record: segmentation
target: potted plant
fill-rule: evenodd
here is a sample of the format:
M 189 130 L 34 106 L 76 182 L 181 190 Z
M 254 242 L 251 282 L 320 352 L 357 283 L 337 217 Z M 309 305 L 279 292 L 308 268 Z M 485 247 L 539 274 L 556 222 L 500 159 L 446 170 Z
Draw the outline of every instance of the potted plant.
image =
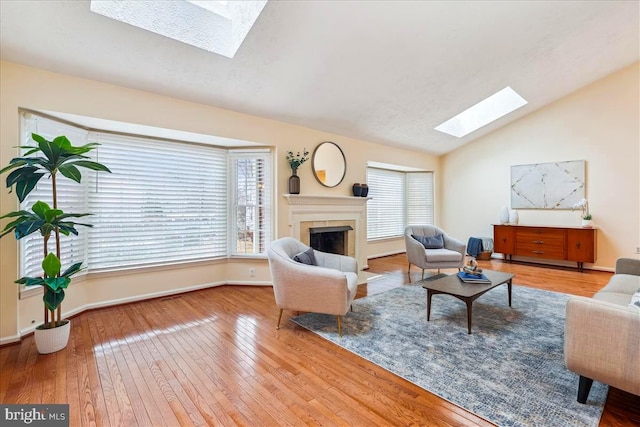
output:
M 292 151 L 288 151 L 286 159 L 289 163 L 292 170 L 292 174 L 289 179 L 289 194 L 300 194 L 300 179 L 297 175 L 297 169 L 304 163 L 308 160 L 309 153 L 304 147 L 302 155 L 299 151 L 295 156 Z
M 71 277 L 82 269 L 82 262 L 76 263 L 62 270 L 61 260 L 60 235 L 79 235 L 76 226 L 81 225 L 90 227 L 90 224 L 73 222 L 73 219 L 89 215 L 88 213 L 66 213 L 58 208 L 57 185 L 57 172 L 80 184 L 81 178 L 79 167 L 100 171 L 111 172 L 106 166 L 90 160 L 85 154 L 96 148 L 98 144 L 94 143 L 76 147 L 64 136 L 60 136 L 50 141 L 34 133 L 31 138 L 37 143 L 33 146 L 20 146 L 26 151 L 23 156 L 12 159 L 7 166 L 0 170 L 0 174 L 10 171 L 6 179 L 6 186 L 12 191 L 14 186 L 17 199 L 22 202 L 45 175 L 51 180 L 52 206 L 39 200 L 28 210 L 21 210 L 4 214 L 0 219 L 10 218 L 11 222 L 6 225 L 0 234 L 0 238 L 13 232 L 17 241 L 38 231 L 43 239 L 42 277 L 22 277 L 14 282 L 28 286 L 43 286 L 44 323 L 36 328 L 35 339 L 39 353 L 43 354 L 55 352 L 65 347 L 69 338 L 70 321 L 61 319 L 61 304 L 65 296 L 65 290 L 71 282 Z M 55 241 L 55 252 L 49 252 L 49 240 L 53 234 Z
M 581 223 L 582 227 L 592 227 L 592 216 L 589 211 L 588 201 L 584 198 L 572 206 L 572 211 L 576 209 L 581 209 L 582 211 L 581 217 L 582 219 Z

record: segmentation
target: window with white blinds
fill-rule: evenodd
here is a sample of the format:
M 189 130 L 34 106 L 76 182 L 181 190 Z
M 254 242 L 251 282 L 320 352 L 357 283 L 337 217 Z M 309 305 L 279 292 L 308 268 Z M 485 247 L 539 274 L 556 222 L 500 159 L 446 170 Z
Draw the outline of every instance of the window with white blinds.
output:
M 91 173 L 89 200 L 91 212 L 95 214 L 89 239 L 88 260 L 92 269 L 97 269 L 188 260 L 227 255 L 227 150 L 182 143 L 170 142 L 106 133 L 89 135 L 99 144 L 96 160 L 110 168 L 112 173 Z
M 230 164 L 230 174 L 233 184 L 231 188 L 232 212 L 230 224 L 230 253 L 234 255 L 248 255 L 261 254 L 265 252 L 267 243 L 271 241 L 272 217 L 271 208 L 272 204 L 271 167 L 271 154 L 269 150 L 238 150 L 229 152 Z
M 78 227 L 79 236 L 61 236 L 63 268 L 81 260 L 86 271 L 148 265 L 225 256 L 230 254 L 247 255 L 262 254 L 272 237 L 273 188 L 272 159 L 270 149 L 238 150 L 86 130 L 48 118 L 25 112 L 21 116 L 21 145 L 34 145 L 30 133 L 37 133 L 50 140 L 63 134 L 76 146 L 96 142 L 101 145 L 90 154 L 97 161 L 109 167 L 112 173 L 97 172 L 82 168 L 82 183 L 78 184 L 58 174 L 58 207 L 69 213 L 92 213 L 77 221 L 93 224 L 93 228 Z M 42 239 L 38 232 L 20 240 L 21 276 L 38 276 L 42 274 L 40 265 L 44 251 Z M 51 205 L 51 181 L 44 178 L 19 208 L 30 208 L 38 199 Z M 50 239 L 49 251 L 54 251 L 54 239 Z
M 433 173 L 429 172 L 408 172 L 406 175 L 406 185 L 407 225 L 421 225 L 425 224 L 434 225 L 433 177 Z
M 53 140 L 56 136 L 65 135 L 76 146 L 88 144 L 88 134 L 85 130 L 39 117 L 25 112 L 21 117 L 21 146 L 37 146 L 36 142 L 31 139 L 32 132 L 40 135 L 49 140 Z M 89 212 L 85 195 L 87 190 L 87 181 L 84 175 L 80 184 L 65 177 L 59 173 L 56 175 L 58 207 L 66 213 L 84 213 Z M 38 231 L 20 240 L 20 271 L 21 277 L 27 276 L 31 277 L 42 276 L 43 272 L 41 265 L 44 253 L 43 238 Z M 62 271 L 76 262 L 85 262 L 84 267 L 86 267 L 86 247 L 89 228 L 78 226 L 79 236 L 60 236 Z M 37 185 L 21 204 L 20 209 L 30 210 L 34 203 L 40 200 L 46 203 L 53 208 L 51 179 L 46 176 L 41 179 Z M 48 252 L 55 252 L 55 238 L 53 234 L 48 243 Z M 91 223 L 91 216 L 75 219 L 81 223 Z
M 367 203 L 367 236 L 368 240 L 400 236 L 404 234 L 405 198 L 405 173 L 397 171 L 373 168 L 367 168 L 367 182 L 369 189 L 368 196 L 372 198 Z
M 412 224 L 433 224 L 433 172 L 407 172 L 395 170 L 383 169 L 368 167 L 367 172 L 367 181 L 369 189 L 368 195 L 373 198 L 367 202 L 367 240 L 398 237 L 403 235 L 405 226 Z

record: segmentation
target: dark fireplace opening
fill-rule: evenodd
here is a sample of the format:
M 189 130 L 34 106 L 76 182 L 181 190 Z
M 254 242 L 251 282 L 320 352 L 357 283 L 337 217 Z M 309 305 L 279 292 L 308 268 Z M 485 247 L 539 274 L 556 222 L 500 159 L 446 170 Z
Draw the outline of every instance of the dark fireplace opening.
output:
M 353 230 L 352 226 L 336 226 L 334 227 L 314 227 L 309 229 L 310 237 L 310 246 L 315 249 L 324 252 L 333 253 L 343 255 L 348 255 L 348 239 L 347 234 L 349 230 Z

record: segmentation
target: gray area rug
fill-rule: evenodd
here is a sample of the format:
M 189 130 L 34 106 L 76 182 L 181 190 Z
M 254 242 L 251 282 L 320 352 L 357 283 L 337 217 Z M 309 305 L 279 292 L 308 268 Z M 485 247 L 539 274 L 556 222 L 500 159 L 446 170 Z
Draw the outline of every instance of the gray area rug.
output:
M 576 403 L 578 376 L 565 368 L 563 355 L 565 308 L 569 295 L 517 286 L 513 287 L 513 307 L 509 309 L 506 285 L 497 287 L 477 299 L 473 304 L 472 335 L 467 335 L 465 303 L 451 296 L 433 295 L 430 322 L 426 321 L 426 292 L 419 282 L 354 301 L 353 311 L 343 317 L 343 337 L 338 337 L 335 316 L 310 313 L 293 318 L 295 323 L 413 383 L 499 426 L 598 426 L 607 393 L 607 385 L 595 381 L 586 405 Z

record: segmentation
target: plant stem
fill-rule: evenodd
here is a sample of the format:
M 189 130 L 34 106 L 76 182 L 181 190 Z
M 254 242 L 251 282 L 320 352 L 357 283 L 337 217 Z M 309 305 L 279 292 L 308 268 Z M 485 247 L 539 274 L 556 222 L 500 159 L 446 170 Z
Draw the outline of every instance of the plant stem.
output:
M 48 254 L 48 245 L 49 235 L 45 235 L 44 237 L 43 235 L 44 245 L 44 255 L 45 259 Z M 49 321 L 49 311 L 45 304 L 44 309 L 44 324 L 46 325 Z M 46 287 L 42 287 L 44 288 L 44 297 L 46 297 L 47 291 L 48 291 Z M 42 275 L 46 277 L 46 273 L 42 273 L 44 274 Z
M 57 187 L 56 174 L 57 170 L 53 170 L 51 174 L 52 184 L 53 209 L 57 209 Z M 56 251 L 56 255 L 61 262 L 60 234 L 59 229 L 56 225 L 55 229 Z M 61 303 L 57 309 L 57 320 L 59 324 L 61 321 Z M 55 323 L 52 319 L 52 327 L 55 327 Z M 56 314 L 52 311 L 52 317 Z M 60 276 L 60 272 L 58 272 L 58 277 Z

